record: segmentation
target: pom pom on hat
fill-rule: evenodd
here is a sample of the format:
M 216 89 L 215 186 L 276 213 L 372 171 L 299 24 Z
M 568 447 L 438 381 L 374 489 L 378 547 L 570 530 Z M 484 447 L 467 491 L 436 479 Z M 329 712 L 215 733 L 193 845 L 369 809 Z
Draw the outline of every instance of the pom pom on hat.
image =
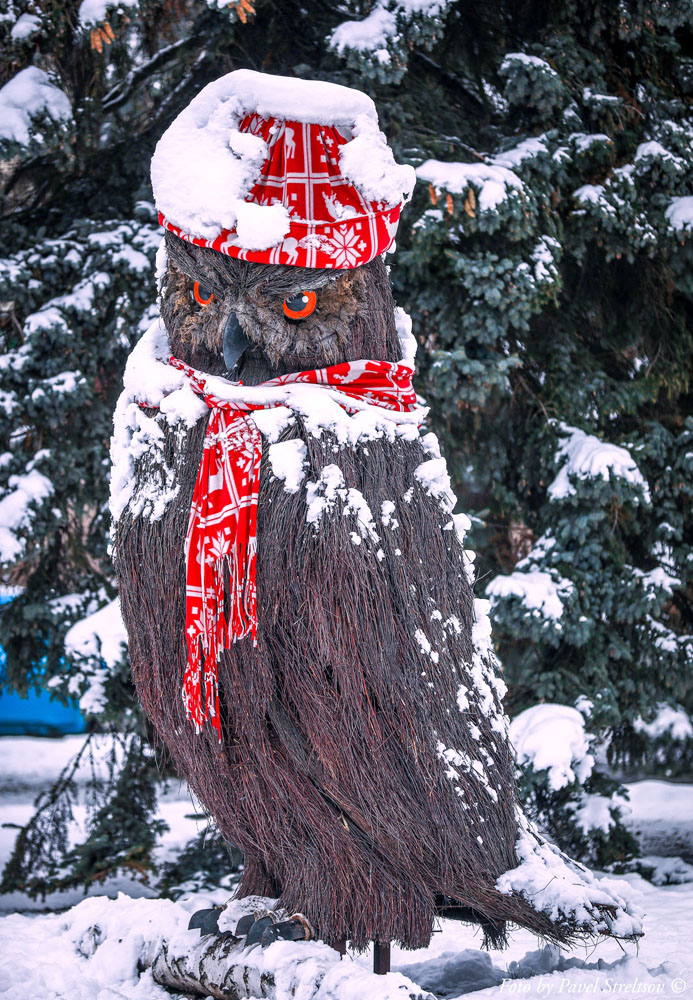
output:
M 392 245 L 400 214 L 415 184 L 414 168 L 397 164 L 378 125 L 374 102 L 360 91 L 324 82 L 293 79 L 239 69 L 206 86 L 180 114 L 160 139 L 152 160 L 152 182 L 161 224 L 184 240 L 248 261 L 325 268 L 352 268 L 367 263 Z

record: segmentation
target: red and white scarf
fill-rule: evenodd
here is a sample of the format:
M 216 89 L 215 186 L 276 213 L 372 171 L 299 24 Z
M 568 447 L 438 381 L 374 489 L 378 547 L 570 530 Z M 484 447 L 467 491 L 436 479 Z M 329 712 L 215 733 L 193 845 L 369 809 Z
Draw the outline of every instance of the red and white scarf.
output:
M 186 540 L 186 634 L 188 653 L 182 693 L 186 712 L 198 733 L 207 720 L 215 728 L 221 742 L 217 666 L 221 652 L 237 640 L 249 635 L 257 644 L 257 597 L 256 592 L 257 510 L 262 440 L 255 422 L 247 414 L 252 410 L 291 405 L 291 386 L 312 386 L 312 391 L 325 391 L 349 413 L 373 406 L 389 411 L 392 420 L 411 422 L 418 405 L 412 386 L 412 369 L 410 365 L 368 360 L 341 363 L 323 369 L 294 372 L 250 388 L 202 373 L 171 356 L 168 363 L 183 372 L 191 388 L 211 409 L 193 496 Z M 230 602 L 228 620 L 224 610 L 225 596 Z M 223 392 L 228 399 L 209 390 L 214 387 Z M 228 571 L 230 593 L 226 593 L 225 578 Z

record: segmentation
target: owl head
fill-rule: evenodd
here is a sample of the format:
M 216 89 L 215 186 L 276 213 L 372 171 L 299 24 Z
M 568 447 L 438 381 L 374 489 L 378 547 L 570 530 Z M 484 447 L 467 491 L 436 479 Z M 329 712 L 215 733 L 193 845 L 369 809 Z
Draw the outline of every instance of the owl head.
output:
M 413 168 L 397 165 L 380 129 L 372 99 L 359 91 L 319 81 L 300 80 L 240 70 L 209 84 L 174 121 L 159 141 L 152 162 L 152 181 L 161 224 L 165 227 L 166 266 L 162 286 L 162 312 L 173 345 L 186 343 L 189 350 L 208 350 L 230 370 L 251 346 L 276 366 L 323 364 L 365 356 L 358 318 L 371 319 L 387 305 L 371 286 L 388 281 L 380 256 L 392 248 L 401 209 L 411 192 L 415 178 Z

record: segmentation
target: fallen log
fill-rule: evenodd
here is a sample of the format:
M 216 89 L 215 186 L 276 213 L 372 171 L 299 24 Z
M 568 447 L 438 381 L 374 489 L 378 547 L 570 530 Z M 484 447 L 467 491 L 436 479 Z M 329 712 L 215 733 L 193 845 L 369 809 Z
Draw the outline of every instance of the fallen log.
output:
M 246 914 L 276 909 L 278 900 L 261 897 L 230 901 L 218 919 L 219 933 L 200 936 L 198 931 L 182 931 L 163 938 L 151 960 L 151 974 L 158 984 L 183 993 L 223 1000 L 289 1000 L 298 995 L 304 1000 L 352 1000 L 355 996 L 374 1000 L 434 1000 L 433 996 L 399 973 L 377 975 L 320 941 L 300 942 L 278 941 L 264 949 L 258 945 L 245 947 L 245 937 L 237 937 L 234 932 L 239 920 Z
M 100 969 L 94 981 L 100 981 L 104 967 L 118 970 L 123 980 L 156 982 L 182 998 L 213 998 L 217 1000 L 319 1000 L 436 1000 L 431 994 L 400 973 L 377 975 L 348 955 L 343 956 L 321 941 L 277 941 L 263 949 L 259 944 L 246 947 L 246 938 L 234 934 L 240 919 L 247 914 L 257 915 L 272 910 L 279 918 L 286 915 L 274 899 L 256 896 L 227 901 L 218 920 L 219 933 L 200 935 L 199 929 L 189 929 L 193 906 L 209 907 L 210 899 L 202 895 L 183 903 L 170 900 L 131 898 L 120 892 L 117 899 L 90 897 L 68 912 L 64 929 L 70 931 L 76 953 L 85 961 L 85 976 L 90 980 L 90 969 Z
M 151 967 L 154 980 L 161 985 L 181 992 L 224 1000 L 287 1000 L 296 995 L 307 1000 L 339 1000 L 358 996 L 372 1000 L 434 1000 L 433 996 L 399 973 L 376 975 L 347 957 L 341 959 L 335 950 L 320 942 L 277 942 L 263 950 L 259 945 L 246 949 L 242 941 L 232 935 L 217 936 L 207 935 L 191 947 L 177 941 L 164 942 Z

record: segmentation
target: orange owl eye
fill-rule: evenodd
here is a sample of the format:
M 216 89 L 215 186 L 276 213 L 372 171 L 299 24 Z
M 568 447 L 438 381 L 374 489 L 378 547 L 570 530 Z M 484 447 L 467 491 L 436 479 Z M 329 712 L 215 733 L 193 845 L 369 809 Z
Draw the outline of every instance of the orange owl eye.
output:
M 198 281 L 194 281 L 193 292 L 195 301 L 200 305 L 207 305 L 212 301 L 214 297 L 213 293 L 200 284 Z
M 284 300 L 283 307 L 283 311 L 286 317 L 291 320 L 303 320 L 312 314 L 315 310 L 317 306 L 318 300 L 317 292 L 313 291 L 304 291 L 291 298 Z

